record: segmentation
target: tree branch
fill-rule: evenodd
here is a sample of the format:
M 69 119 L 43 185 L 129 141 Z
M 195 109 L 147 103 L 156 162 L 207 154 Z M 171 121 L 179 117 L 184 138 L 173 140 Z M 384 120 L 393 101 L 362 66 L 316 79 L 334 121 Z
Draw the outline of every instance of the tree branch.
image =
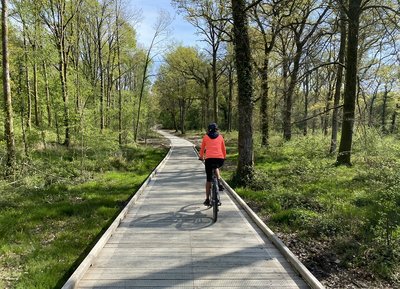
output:
M 327 109 L 324 111 L 320 113 L 316 114 L 312 116 L 298 121 L 292 122 L 292 126 L 294 124 L 301 123 L 307 121 L 311 119 L 319 116 L 325 114 L 330 111 L 336 109 L 343 107 L 343 105 L 339 105 L 339 106 Z
M 256 6 L 261 2 L 264 0 L 256 0 L 256 1 L 250 4 L 245 8 L 245 12 L 246 12 L 252 8 Z

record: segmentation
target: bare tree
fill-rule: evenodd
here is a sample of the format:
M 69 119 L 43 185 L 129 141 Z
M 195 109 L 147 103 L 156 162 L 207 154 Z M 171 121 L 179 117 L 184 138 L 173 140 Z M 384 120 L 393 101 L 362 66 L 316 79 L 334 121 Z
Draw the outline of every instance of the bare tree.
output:
M 171 19 L 168 13 L 164 11 L 161 11 L 157 20 L 154 26 L 154 34 L 152 38 L 151 42 L 147 50 L 146 55 L 143 66 L 142 77 L 140 86 L 140 90 L 138 107 L 137 112 L 136 123 L 134 133 L 134 140 L 136 143 L 138 134 L 140 118 L 141 106 L 144 95 L 145 87 L 149 77 L 150 77 L 149 71 L 149 67 L 151 63 L 154 59 L 158 53 L 153 54 L 154 50 L 161 47 L 159 46 L 163 43 L 168 35 L 168 28 L 171 23 Z

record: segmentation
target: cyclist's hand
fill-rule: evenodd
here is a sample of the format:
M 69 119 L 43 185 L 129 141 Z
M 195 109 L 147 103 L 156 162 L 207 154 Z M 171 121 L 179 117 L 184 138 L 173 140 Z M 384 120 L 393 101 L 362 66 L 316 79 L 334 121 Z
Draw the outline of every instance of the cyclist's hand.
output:
M 203 158 L 199 157 L 198 160 L 203 161 Z

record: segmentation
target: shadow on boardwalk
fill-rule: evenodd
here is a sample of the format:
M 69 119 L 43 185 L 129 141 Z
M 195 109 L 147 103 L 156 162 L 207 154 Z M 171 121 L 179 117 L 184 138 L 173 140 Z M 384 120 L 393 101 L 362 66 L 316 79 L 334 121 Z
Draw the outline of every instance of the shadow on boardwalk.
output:
M 198 204 L 191 204 L 183 207 L 179 210 L 175 212 L 166 212 L 154 214 L 147 215 L 134 220 L 128 223 L 129 227 L 136 227 L 153 228 L 166 227 L 174 226 L 177 230 L 188 231 L 200 230 L 208 227 L 213 225 L 212 218 L 202 212 L 210 208 L 200 209 L 199 208 Z

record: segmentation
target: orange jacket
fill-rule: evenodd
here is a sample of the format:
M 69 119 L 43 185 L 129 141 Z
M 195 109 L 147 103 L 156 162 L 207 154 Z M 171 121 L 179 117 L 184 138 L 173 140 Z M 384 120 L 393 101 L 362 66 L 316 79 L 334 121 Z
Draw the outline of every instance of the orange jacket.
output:
M 223 137 L 220 135 L 216 138 L 215 139 L 211 139 L 208 135 L 205 135 L 202 140 L 202 142 L 200 152 L 200 158 L 204 158 L 204 151 L 206 151 L 205 155 L 206 155 L 205 159 L 210 158 L 218 158 L 225 159 L 226 157 L 226 149 Z

